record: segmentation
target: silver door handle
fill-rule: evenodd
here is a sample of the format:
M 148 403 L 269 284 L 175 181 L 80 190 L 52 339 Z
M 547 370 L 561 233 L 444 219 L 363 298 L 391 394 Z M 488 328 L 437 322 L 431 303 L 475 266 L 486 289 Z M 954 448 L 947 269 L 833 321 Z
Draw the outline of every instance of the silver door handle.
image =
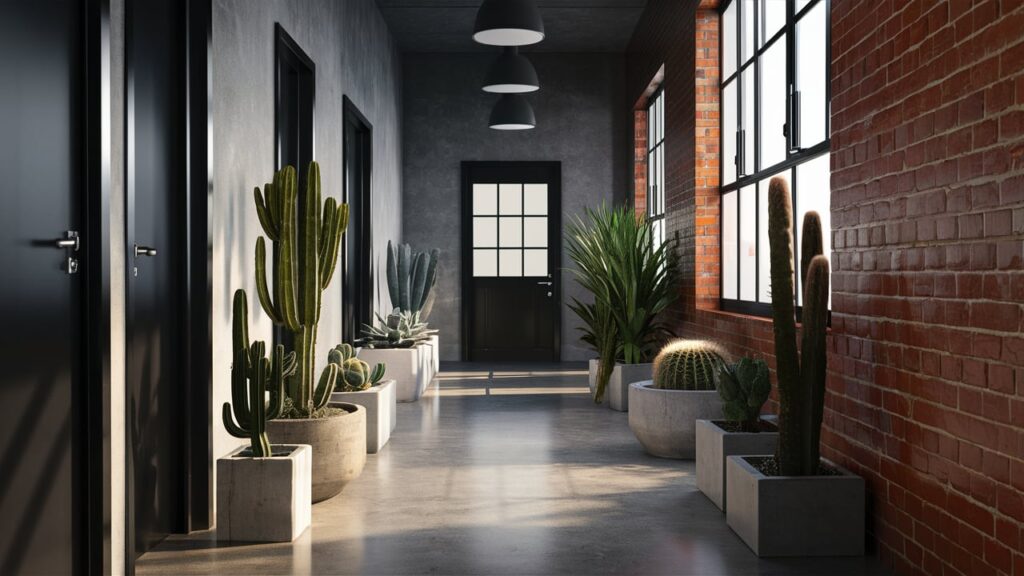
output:
M 65 239 L 59 239 L 54 241 L 55 247 L 59 249 L 70 249 L 77 251 L 80 245 L 80 239 L 77 231 L 65 231 Z
M 138 245 L 134 245 L 134 253 L 136 258 L 140 256 L 146 256 L 155 257 L 157 254 L 157 250 L 154 248 Z
M 553 285 L 553 282 L 549 281 L 541 281 L 536 283 L 538 284 L 536 285 L 544 285 L 549 286 Z

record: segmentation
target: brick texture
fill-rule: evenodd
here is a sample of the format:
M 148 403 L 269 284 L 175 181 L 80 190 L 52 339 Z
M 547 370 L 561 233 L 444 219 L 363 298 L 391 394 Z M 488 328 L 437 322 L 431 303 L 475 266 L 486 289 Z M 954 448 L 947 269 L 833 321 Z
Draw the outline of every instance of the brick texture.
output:
M 633 121 L 634 180 L 633 207 L 636 215 L 641 216 L 645 215 L 647 210 L 647 168 L 648 128 L 646 107 L 646 99 L 642 99 L 637 109 L 633 111 Z

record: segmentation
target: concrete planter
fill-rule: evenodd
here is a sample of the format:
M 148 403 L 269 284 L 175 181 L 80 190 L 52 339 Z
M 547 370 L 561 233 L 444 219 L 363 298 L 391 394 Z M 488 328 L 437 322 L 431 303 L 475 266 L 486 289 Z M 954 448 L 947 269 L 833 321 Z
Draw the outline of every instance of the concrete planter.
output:
M 284 444 L 309 444 L 312 449 L 312 502 L 316 503 L 337 495 L 347 483 L 360 475 L 366 462 L 366 409 L 361 406 L 345 403 L 331 404 L 330 406 L 343 409 L 343 413 L 326 418 L 308 419 L 278 419 L 267 422 L 268 437 Z
M 855 556 L 864 554 L 865 528 L 865 489 L 863 479 L 829 462 L 840 474 L 834 476 L 772 477 L 764 475 L 750 463 L 764 457 L 729 456 L 726 466 L 727 523 L 758 556 Z
M 432 349 L 432 370 L 435 376 L 440 370 L 440 349 L 439 336 L 435 334 L 431 336 L 428 342 Z
M 629 388 L 632 383 L 651 380 L 652 376 L 653 364 L 649 363 L 639 364 L 624 364 L 616 363 L 610 378 L 606 394 L 611 409 L 618 411 L 629 411 Z
M 433 361 L 431 357 L 431 347 L 425 343 L 409 348 L 361 348 L 358 352 L 358 357 L 372 366 L 376 363 L 385 363 L 387 368 L 387 376 L 395 381 L 397 402 L 415 402 L 421 397 L 433 378 Z
M 333 393 L 331 398 L 332 402 L 346 402 L 362 406 L 366 411 L 366 453 L 375 454 L 386 445 L 396 424 L 396 407 L 397 401 L 395 380 L 385 380 L 379 384 L 363 391 Z
M 292 542 L 311 525 L 312 448 L 307 445 L 276 445 L 272 446 L 274 457 L 258 458 L 243 455 L 252 451 L 248 445 L 239 447 L 227 455 L 217 460 L 217 506 L 216 531 L 218 540 L 258 542 Z
M 662 390 L 654 388 L 652 380 L 647 380 L 629 384 L 629 427 L 649 454 L 664 458 L 691 459 L 695 458 L 696 432 L 696 421 L 700 419 L 722 419 L 722 403 L 717 391 Z
M 724 512 L 727 507 L 725 470 L 727 457 L 734 455 L 774 455 L 778 439 L 778 432 L 763 431 L 755 433 L 741 432 L 729 432 L 710 420 L 696 420 L 696 465 L 697 487 Z

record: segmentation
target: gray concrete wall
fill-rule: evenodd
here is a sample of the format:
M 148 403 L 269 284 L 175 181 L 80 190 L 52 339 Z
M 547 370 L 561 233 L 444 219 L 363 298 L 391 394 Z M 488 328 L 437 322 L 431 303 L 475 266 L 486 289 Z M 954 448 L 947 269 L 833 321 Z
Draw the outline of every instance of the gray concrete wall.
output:
M 537 115 L 537 129 L 519 132 L 499 132 L 486 127 L 495 96 L 483 93 L 478 86 L 495 54 L 422 54 L 405 54 L 403 64 L 404 138 L 403 154 L 404 210 L 403 229 L 405 240 L 418 249 L 440 248 L 442 271 L 438 278 L 437 299 L 429 322 L 441 331 L 442 359 L 457 360 L 461 355 L 460 163 L 465 160 L 549 160 L 562 162 L 562 207 L 564 223 L 587 206 L 595 206 L 604 201 L 624 201 L 631 182 L 630 127 L 624 99 L 624 57 L 616 54 L 528 54 L 540 75 L 541 91 L 528 97 Z M 563 269 L 562 360 L 581 360 L 591 356 L 578 340 L 576 316 L 564 305 L 572 296 L 583 297 L 570 272 Z M 563 246 L 563 267 L 572 266 Z
M 213 245 L 213 403 L 212 426 L 214 431 L 213 458 L 219 457 L 244 441 L 228 436 L 220 420 L 220 405 L 230 397 L 231 300 L 234 289 L 243 288 L 249 292 L 251 333 L 254 338 L 271 339 L 271 323 L 256 301 L 253 250 L 261 231 L 252 198 L 253 188 L 271 179 L 274 166 L 274 25 L 279 22 L 316 63 L 315 157 L 321 164 L 324 196 L 342 197 L 342 144 L 343 96 L 348 96 L 373 125 L 373 228 L 375 235 L 375 254 L 383 254 L 388 239 L 401 237 L 402 200 L 401 195 L 401 58 L 374 0 L 215 0 L 213 18 L 214 162 Z M 341 285 L 337 275 L 324 295 L 318 343 L 318 365 L 324 365 L 327 351 L 341 340 Z

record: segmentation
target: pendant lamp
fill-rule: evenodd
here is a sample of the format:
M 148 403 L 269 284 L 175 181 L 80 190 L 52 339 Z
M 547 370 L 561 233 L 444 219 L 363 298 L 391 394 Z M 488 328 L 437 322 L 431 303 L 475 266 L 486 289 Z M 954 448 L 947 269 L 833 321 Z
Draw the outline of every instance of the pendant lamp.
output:
M 517 47 L 505 47 L 502 54 L 492 63 L 489 69 L 482 88 L 484 92 L 497 93 L 525 93 L 537 91 L 540 87 L 537 74 L 531 62 L 524 56 L 519 54 Z
M 518 46 L 534 44 L 543 40 L 545 35 L 543 21 L 537 8 L 532 0 L 485 0 L 477 13 L 473 37 L 475 41 L 482 44 L 500 46 Z
M 514 94 L 503 94 L 494 107 L 490 115 L 489 127 L 496 130 L 523 130 L 535 128 L 536 123 L 534 112 L 527 100 L 522 95 Z

